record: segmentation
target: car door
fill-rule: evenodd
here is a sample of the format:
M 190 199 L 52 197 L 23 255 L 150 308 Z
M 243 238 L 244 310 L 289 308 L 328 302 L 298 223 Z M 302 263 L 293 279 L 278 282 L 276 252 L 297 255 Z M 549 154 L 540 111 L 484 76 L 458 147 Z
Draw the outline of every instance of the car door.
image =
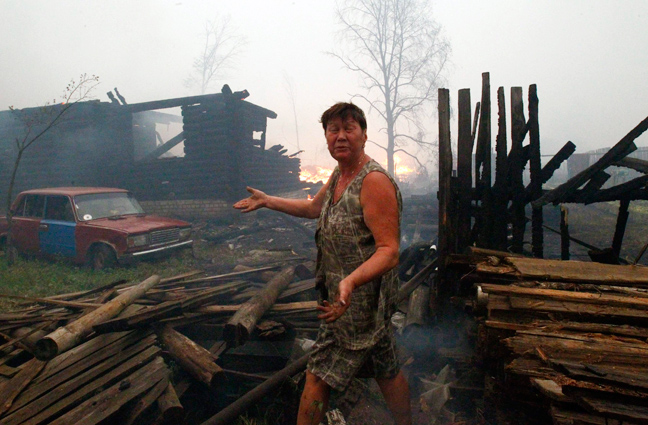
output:
M 45 195 L 25 194 L 17 205 L 12 221 L 12 245 L 22 253 L 36 255 L 39 251 L 39 226 L 44 213 Z
M 76 257 L 76 245 L 75 236 L 76 224 L 70 200 L 67 196 L 53 195 L 48 195 L 46 198 L 44 218 L 40 221 L 39 230 L 40 251 L 49 255 L 57 255 L 67 257 Z

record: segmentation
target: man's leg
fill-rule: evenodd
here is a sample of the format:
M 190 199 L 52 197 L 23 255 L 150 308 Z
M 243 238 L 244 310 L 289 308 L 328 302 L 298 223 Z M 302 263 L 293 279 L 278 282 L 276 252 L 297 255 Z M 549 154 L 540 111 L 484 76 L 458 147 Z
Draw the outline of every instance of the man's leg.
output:
M 412 420 L 410 402 L 410 396 L 408 384 L 403 374 L 401 370 L 394 378 L 377 378 L 376 380 L 379 386 L 389 408 L 395 420 L 397 425 L 412 425 Z
M 307 370 L 305 385 L 300 401 L 297 421 L 297 425 L 319 425 L 323 419 L 328 407 L 330 388 L 328 384 L 320 378 Z

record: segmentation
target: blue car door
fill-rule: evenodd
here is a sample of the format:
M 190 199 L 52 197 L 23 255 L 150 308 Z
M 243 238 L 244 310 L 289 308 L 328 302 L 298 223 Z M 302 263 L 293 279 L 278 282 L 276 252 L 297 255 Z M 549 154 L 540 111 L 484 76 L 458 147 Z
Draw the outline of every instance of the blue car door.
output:
M 39 225 L 39 233 L 40 249 L 42 253 L 67 257 L 76 257 L 76 242 L 75 237 L 76 223 L 69 198 L 65 196 L 48 196 L 46 200 L 45 210 L 45 214 Z

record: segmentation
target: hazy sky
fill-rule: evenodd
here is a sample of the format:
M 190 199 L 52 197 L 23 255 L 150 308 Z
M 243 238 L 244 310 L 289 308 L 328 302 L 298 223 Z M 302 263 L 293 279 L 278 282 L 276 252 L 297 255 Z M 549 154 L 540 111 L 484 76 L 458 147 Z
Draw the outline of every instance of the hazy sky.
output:
M 343 70 L 339 62 L 324 53 L 335 48 L 334 0 L 254 0 L 227 1 L 149 0 L 0 0 L 3 35 L 0 39 L 0 108 L 37 106 L 60 95 L 69 80 L 81 73 L 100 75 L 101 85 L 94 95 L 106 102 L 105 92 L 117 87 L 130 103 L 200 94 L 182 84 L 202 46 L 201 34 L 206 19 L 227 15 L 247 42 L 234 70 L 213 86 L 216 93 L 225 82 L 234 90 L 247 89 L 251 94 L 248 101 L 278 112 L 278 119 L 269 121 L 268 144 L 284 144 L 291 153 L 297 151 L 295 124 L 286 82 L 292 82 L 295 98 L 302 161 L 307 164 L 331 165 L 318 119 L 322 111 L 336 101 L 347 100 L 359 90 L 357 77 Z M 523 86 L 525 98 L 529 84 L 538 84 L 540 131 L 543 154 L 553 154 L 569 139 L 577 145 L 577 152 L 613 145 L 648 114 L 648 2 L 642 0 L 440 0 L 433 2 L 434 14 L 452 45 L 452 63 L 446 74 L 454 109 L 459 88 L 471 88 L 473 104 L 481 98 L 481 72 L 490 72 L 493 100 L 498 86 L 504 86 L 508 97 L 511 86 Z M 383 124 L 375 117 L 369 120 L 369 138 L 382 140 L 377 131 Z M 436 139 L 435 105 L 429 109 L 430 139 Z M 371 149 L 369 153 L 383 162 L 382 151 Z M 637 140 L 639 146 L 648 146 L 647 135 Z

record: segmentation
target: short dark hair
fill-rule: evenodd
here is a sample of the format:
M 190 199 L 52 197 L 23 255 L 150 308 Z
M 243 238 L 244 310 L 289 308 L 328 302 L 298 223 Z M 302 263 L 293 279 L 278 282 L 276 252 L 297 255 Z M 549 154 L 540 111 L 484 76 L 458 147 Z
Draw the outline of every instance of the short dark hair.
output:
M 338 102 L 325 111 L 322 115 L 320 121 L 322 124 L 324 131 L 326 132 L 328 122 L 334 119 L 340 118 L 343 120 L 350 118 L 356 121 L 364 132 L 367 128 L 367 124 L 365 115 L 362 109 L 352 103 L 342 102 Z

